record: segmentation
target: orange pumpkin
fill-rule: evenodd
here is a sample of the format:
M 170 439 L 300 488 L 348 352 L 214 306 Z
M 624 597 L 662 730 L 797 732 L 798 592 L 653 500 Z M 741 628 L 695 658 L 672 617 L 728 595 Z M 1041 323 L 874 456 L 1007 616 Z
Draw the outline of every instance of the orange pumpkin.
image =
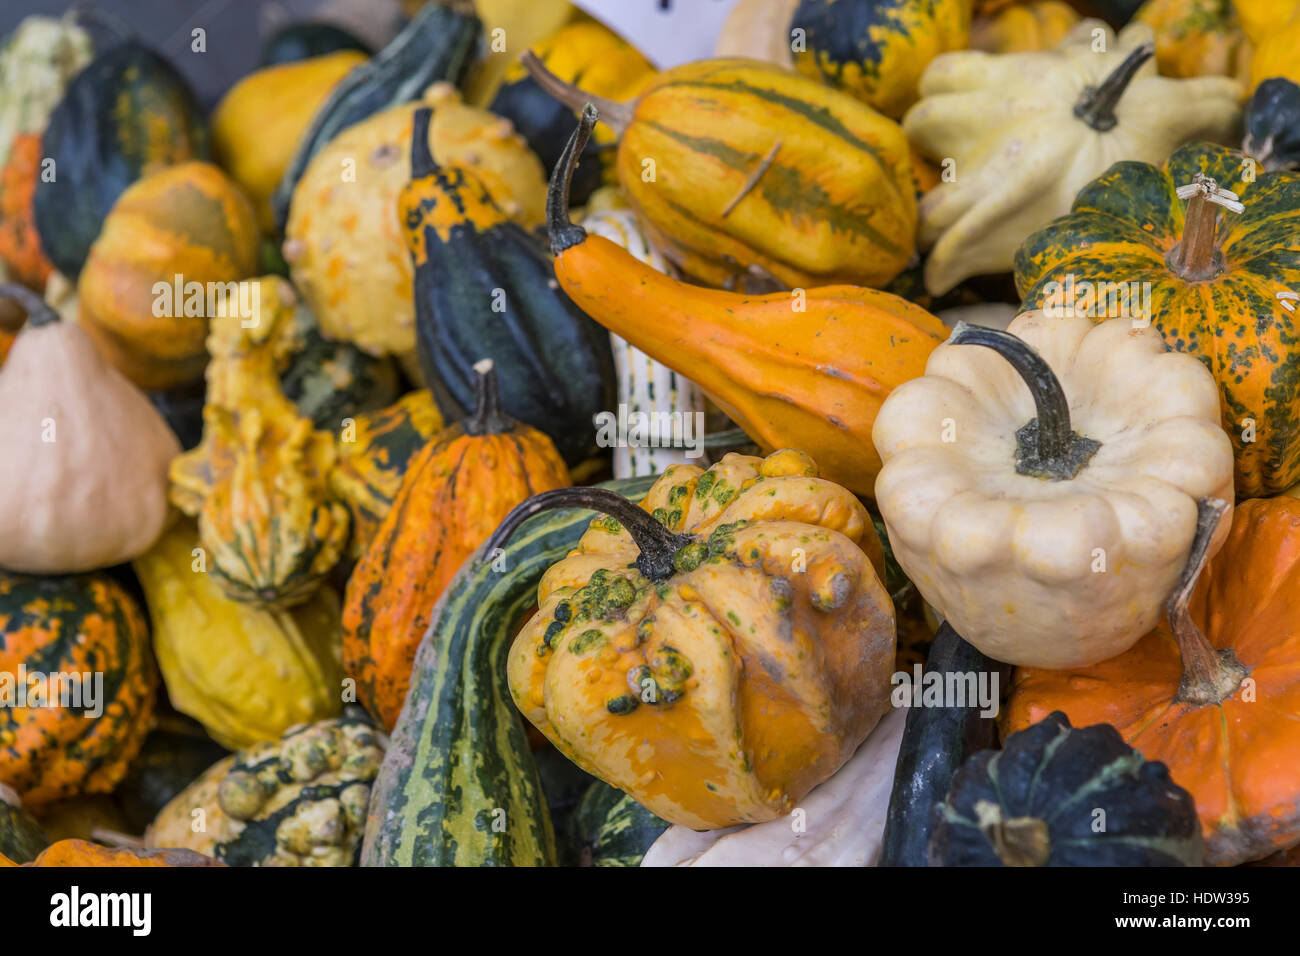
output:
M 33 218 L 33 199 L 42 157 L 40 133 L 22 133 L 13 138 L 8 161 L 0 171 L 0 259 L 9 269 L 14 279 L 36 290 L 42 290 L 53 267 L 43 251 Z
M 1125 653 L 1092 667 L 1058 671 L 1022 669 L 1016 673 L 1002 728 L 1004 737 L 1060 709 L 1076 727 L 1108 722 L 1148 759 L 1165 762 L 1174 781 L 1194 795 L 1205 838 L 1207 864 L 1231 865 L 1262 858 L 1300 842 L 1300 606 L 1300 500 L 1284 497 L 1239 502 L 1226 543 L 1206 567 L 1205 550 L 1223 512 L 1202 501 L 1200 523 L 1187 568 L 1168 604 L 1168 620 Z
M 495 371 L 490 361 L 477 363 L 477 408 L 469 418 L 443 431 L 411 459 L 393 504 L 348 582 L 343 620 L 344 671 L 357 681 L 358 700 L 391 731 L 406 698 L 414 657 L 439 596 L 463 563 L 514 506 L 538 492 L 571 485 L 570 476 L 555 446 L 545 434 L 506 416 L 501 409 Z
M 108 847 L 80 839 L 68 839 L 54 843 L 25 866 L 40 867 L 103 867 L 126 868 L 149 867 L 225 867 L 225 863 L 188 849 L 149 849 L 133 847 Z M 0 855 L 0 867 L 20 865 L 4 856 Z

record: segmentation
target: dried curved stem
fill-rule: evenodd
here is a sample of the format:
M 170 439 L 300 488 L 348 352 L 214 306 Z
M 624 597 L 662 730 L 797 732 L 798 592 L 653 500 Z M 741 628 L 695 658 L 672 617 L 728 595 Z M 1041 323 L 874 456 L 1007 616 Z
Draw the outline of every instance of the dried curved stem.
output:
M 614 100 L 589 94 L 575 85 L 562 80 L 550 71 L 530 49 L 521 56 L 521 61 L 535 81 L 552 97 L 576 111 L 581 111 L 586 104 L 595 104 L 602 121 L 613 129 L 621 137 L 631 122 L 632 106 Z

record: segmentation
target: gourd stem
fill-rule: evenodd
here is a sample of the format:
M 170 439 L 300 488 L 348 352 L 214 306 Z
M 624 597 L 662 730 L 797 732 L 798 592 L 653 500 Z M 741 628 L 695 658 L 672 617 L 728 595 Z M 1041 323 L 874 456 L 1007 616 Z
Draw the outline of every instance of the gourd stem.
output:
M 429 134 L 432 112 L 430 107 L 421 107 L 414 113 L 410 156 L 411 178 L 416 179 L 431 176 L 439 170 L 429 146 Z
M 1228 503 L 1220 499 L 1205 498 L 1198 503 L 1197 527 L 1187 562 L 1166 605 L 1168 622 L 1179 648 L 1184 673 L 1175 700 L 1195 705 L 1218 704 L 1236 692 L 1248 671 L 1236 658 L 1230 649 L 1216 650 L 1191 618 L 1189 604 L 1196 585 L 1209 556 L 1209 548 L 1218 527 L 1228 509 Z
M 587 231 L 571 221 L 569 208 L 571 180 L 574 170 L 587 143 L 599 115 L 594 105 L 587 103 L 582 109 L 578 125 L 568 141 L 554 169 L 548 186 L 547 205 L 547 220 L 551 253 L 557 256 L 564 251 L 583 242 L 587 237 Z
M 1218 206 L 1239 214 L 1244 208 L 1235 193 L 1219 186 L 1215 180 L 1198 171 L 1192 183 L 1178 188 L 1179 197 L 1188 199 L 1182 234 L 1178 244 L 1167 258 L 1171 270 L 1187 281 L 1200 281 L 1211 278 L 1222 271 L 1222 263 L 1216 244 L 1218 221 Z
M 643 575 L 652 582 L 662 581 L 674 573 L 674 557 L 677 551 L 695 541 L 691 536 L 672 532 L 638 505 L 611 490 L 592 487 L 572 487 L 543 492 L 533 496 L 513 509 L 504 519 L 484 545 L 483 560 L 490 560 L 493 553 L 502 548 L 521 524 L 528 519 L 542 512 L 559 509 L 590 509 L 612 517 L 619 521 L 635 541 L 640 553 L 635 563 Z
M 1013 366 L 1027 385 L 1035 404 L 1036 418 L 1018 431 L 1017 473 L 1053 480 L 1074 478 L 1100 446 L 1099 442 L 1079 436 L 1072 431 L 1068 401 L 1059 380 L 1046 361 L 1021 339 L 1010 333 L 958 322 L 948 343 L 980 345 L 994 350 Z
M 38 295 L 23 285 L 16 283 L 2 283 L 0 287 L 0 298 L 8 298 L 16 302 L 26 314 L 26 326 L 39 327 L 61 321 L 58 312 L 50 306 Z
M 1114 70 L 1097 86 L 1087 86 L 1074 108 L 1074 114 L 1095 130 L 1102 132 L 1112 129 L 1118 123 L 1114 112 L 1118 102 L 1138 71 L 1155 53 L 1154 43 L 1147 43 L 1132 51 L 1118 67 Z
M 513 430 L 516 423 L 502 408 L 496 369 L 491 359 L 482 359 L 473 366 L 476 376 L 475 391 L 476 405 L 473 414 L 463 422 L 462 426 L 466 434 L 474 436 L 501 434 Z
M 576 111 L 583 110 L 586 104 L 594 104 L 598 109 L 602 120 L 621 137 L 630 124 L 632 111 L 629 105 L 617 101 L 587 93 L 575 85 L 562 80 L 551 72 L 530 49 L 521 56 L 521 61 L 532 77 L 544 91 L 561 103 Z
M 1044 820 L 1033 817 L 1004 818 L 1000 806 L 990 801 L 980 800 L 974 807 L 979 827 L 993 847 L 995 853 L 1005 866 L 1014 867 L 1045 866 L 1050 858 L 1050 828 Z

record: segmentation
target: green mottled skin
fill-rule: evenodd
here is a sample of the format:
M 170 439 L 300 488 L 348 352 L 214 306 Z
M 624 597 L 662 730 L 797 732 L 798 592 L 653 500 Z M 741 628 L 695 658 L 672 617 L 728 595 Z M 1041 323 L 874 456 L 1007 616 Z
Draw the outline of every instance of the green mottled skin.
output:
M 1191 144 L 1176 151 L 1163 170 L 1144 163 L 1120 162 L 1081 191 L 1070 213 L 1029 237 L 1016 255 L 1016 281 L 1027 309 L 1045 305 L 1047 283 L 1072 274 L 1077 282 L 1151 282 L 1151 319 L 1172 349 L 1197 355 L 1213 374 L 1221 389 L 1225 428 L 1233 441 L 1236 458 L 1236 490 L 1239 498 L 1275 494 L 1300 481 L 1300 345 L 1297 328 L 1300 311 L 1288 311 L 1277 297 L 1278 292 L 1300 292 L 1300 175 L 1287 172 L 1257 174 L 1255 182 L 1243 182 L 1241 153 L 1210 144 Z M 1171 271 L 1168 260 L 1181 238 L 1186 203 L 1176 197 L 1176 187 L 1190 183 L 1198 170 L 1240 195 L 1244 213 L 1221 212 L 1217 238 L 1216 274 L 1199 281 L 1188 281 Z M 1255 442 L 1245 442 L 1243 420 L 1255 421 Z
M 575 852 L 581 865 L 604 867 L 634 867 L 639 865 L 645 853 L 657 838 L 668 828 L 669 824 L 648 811 L 623 791 L 597 780 L 587 789 L 574 813 L 569 829 Z
M 467 561 L 440 600 L 416 656 L 407 700 L 391 737 L 389 750 L 373 787 L 362 857 L 362 866 L 545 866 L 557 863 L 555 840 L 530 748 L 506 682 L 506 659 L 517 625 L 533 606 L 542 574 L 575 547 L 593 515 L 585 510 L 543 513 L 523 523 L 506 547 L 505 571 L 494 571 L 491 562 Z M 628 497 L 639 498 L 649 490 L 653 476 L 605 484 Z M 582 613 L 570 607 L 565 616 L 575 621 Z

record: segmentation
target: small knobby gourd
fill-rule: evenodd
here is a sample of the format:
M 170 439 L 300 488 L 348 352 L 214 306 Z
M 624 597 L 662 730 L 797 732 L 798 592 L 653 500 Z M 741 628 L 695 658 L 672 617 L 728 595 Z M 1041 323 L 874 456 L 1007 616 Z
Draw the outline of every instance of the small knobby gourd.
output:
M 77 285 L 79 320 L 108 359 L 138 386 L 151 390 L 172 388 L 201 378 L 208 356 L 203 347 L 220 293 L 232 283 L 255 275 L 258 262 L 258 230 L 254 210 L 237 186 L 215 164 L 188 162 L 166 168 L 133 184 L 116 201 L 91 249 Z
M 1078 190 L 1120 158 L 1160 163 L 1181 143 L 1196 138 L 1225 142 L 1234 134 L 1240 116 L 1238 84 L 1225 77 L 1173 79 L 1156 76 L 1150 27 L 1134 24 L 1117 37 L 1096 20 L 1081 21 L 1059 46 L 1048 51 L 994 55 L 976 51 L 953 52 L 934 59 L 921 80 L 921 99 L 902 120 L 909 140 L 928 158 L 955 163 L 955 179 L 931 190 L 921 201 L 919 245 L 930 250 L 925 266 L 925 286 L 934 295 L 945 293 L 969 276 L 1010 271 L 1017 248 L 1025 236 L 1067 212 Z M 1103 30 L 1106 53 L 1094 51 L 1093 29 Z
M 411 143 L 412 180 L 400 195 L 399 208 L 413 269 L 419 361 L 442 413 L 449 419 L 460 417 L 475 406 L 478 376 L 474 362 L 487 356 L 498 370 L 503 411 L 547 434 L 570 465 L 578 464 L 596 451 L 593 417 L 612 406 L 615 375 L 608 336 L 559 289 L 553 278 L 552 263 L 541 242 L 503 213 L 481 181 L 463 166 L 440 166 L 428 150 L 426 129 L 434 114 L 425 108 L 417 111 Z
M 771 64 L 739 59 L 701 60 L 659 73 L 634 101 L 622 103 L 591 95 L 551 74 L 528 52 L 523 59 L 544 89 L 574 110 L 595 103 L 602 120 L 618 134 L 617 176 L 649 237 L 671 262 L 688 274 L 711 285 L 728 287 L 751 280 L 800 288 L 838 282 L 882 286 L 903 270 L 915 251 L 916 205 L 907 140 L 899 126 L 849 95 Z
M 508 417 L 501 408 L 495 368 L 487 361 L 478 364 L 478 401 L 474 414 L 440 433 L 411 458 L 391 507 L 348 580 L 343 621 L 344 664 L 346 673 L 357 681 L 357 697 L 387 730 L 393 727 L 407 695 L 413 660 L 438 599 L 460 567 L 512 508 L 535 493 L 570 485 L 570 476 L 553 443 L 542 433 Z
M 1059 710 L 1007 739 L 1002 750 L 984 750 L 972 756 L 956 773 L 952 787 L 939 809 L 928 852 L 931 866 L 1201 866 L 1203 855 L 1201 830 L 1192 796 L 1172 779 L 1168 768 L 1128 746 L 1114 728 L 1105 724 L 1075 729 Z
M 302 135 L 270 202 L 277 232 L 284 232 L 298 184 L 315 158 L 344 131 L 390 109 L 416 100 L 433 84 L 460 85 L 474 57 L 480 38 L 480 24 L 466 0 L 446 0 L 428 4 L 411 15 L 410 22 L 365 64 L 350 71 L 333 89 L 317 110 Z M 336 178 L 341 167 L 336 159 L 331 169 Z M 363 181 L 364 172 L 351 181 L 355 184 Z
M 1285 77 L 1275 77 L 1263 81 L 1255 90 L 1245 108 L 1243 152 L 1255 160 L 1268 172 L 1300 167 L 1300 85 Z
M 537 591 L 538 612 L 521 628 L 510 651 L 507 672 L 511 693 L 523 715 L 581 768 L 625 791 L 659 818 L 699 830 L 769 820 L 786 813 L 848 760 L 887 709 L 895 645 L 894 609 L 872 562 L 884 553 L 866 510 L 850 492 L 818 476 L 814 462 L 801 452 L 784 450 L 763 459 L 731 453 L 707 471 L 688 465 L 670 466 L 639 506 L 618 495 L 592 488 L 564 489 L 536 497 L 513 511 L 485 546 L 490 554 L 525 517 L 545 509 L 586 507 L 601 511 L 572 554 L 548 569 Z
M 361 865 L 367 866 L 552 866 L 558 858 L 552 818 L 528 734 L 502 677 L 510 644 L 519 626 L 535 609 L 537 587 L 546 568 L 572 551 L 589 521 L 589 511 L 542 512 L 524 522 L 496 554 L 480 550 L 479 559 L 464 562 L 436 605 L 412 666 L 410 689 L 373 788 Z M 649 477 L 610 482 L 603 486 L 638 498 L 652 485 Z
M 1233 0 L 1147 0 L 1135 15 L 1135 21 L 1146 24 L 1154 30 L 1156 61 L 1161 74 L 1173 77 L 1188 77 L 1215 75 L 1234 77 L 1242 83 L 1244 93 L 1249 76 L 1252 48 L 1242 28 Z
M 1231 445 L 1219 426 L 1218 394 L 1210 374 L 1190 355 L 1168 351 L 1157 330 L 1117 318 L 1095 326 L 1087 318 L 1054 318 L 1033 311 L 1016 317 L 1006 332 L 962 325 L 930 356 L 925 375 L 899 387 L 884 403 L 872 434 L 884 464 L 874 490 L 894 555 L 923 597 L 969 642 L 991 658 L 1021 666 L 1066 667 L 1091 665 L 1127 650 L 1157 623 L 1166 597 L 1182 569 L 1196 529 L 1196 502 L 1207 494 L 1232 500 Z
M 1162 167 L 1120 162 L 1080 192 L 1071 213 L 1027 238 L 1016 256 L 1016 282 L 1028 308 L 1063 308 L 1076 314 L 1096 316 L 1114 310 L 1117 293 L 1129 293 L 1128 315 L 1151 323 L 1173 347 L 1196 356 L 1210 369 L 1221 393 L 1222 424 L 1232 441 L 1236 459 L 1235 492 L 1242 497 L 1276 494 L 1300 479 L 1300 365 L 1297 360 L 1295 295 L 1300 292 L 1300 232 L 1293 212 L 1300 204 L 1300 175 L 1291 172 L 1257 173 L 1253 162 L 1235 150 L 1195 142 L 1178 149 Z
M 545 177 L 541 164 L 506 119 L 465 105 L 453 85 L 441 83 L 432 85 L 421 99 L 388 108 L 342 131 L 316 154 L 295 187 L 283 250 L 295 287 L 301 292 L 327 338 L 348 341 L 373 354 L 401 354 L 415 350 L 415 309 L 412 287 L 413 273 L 397 199 L 412 177 L 409 160 L 415 112 L 426 105 L 435 111 L 428 132 L 430 149 L 441 163 L 468 166 L 505 215 L 531 229 L 543 220 Z
M 665 832 L 647 852 L 640 866 L 830 866 L 859 867 L 874 866 L 880 851 L 897 757 L 907 713 L 896 709 L 888 711 L 851 759 L 830 778 L 806 794 L 796 811 L 804 814 L 797 820 L 789 816 L 731 829 L 700 832 L 678 825 Z
M 410 462 L 443 427 L 444 422 L 428 390 L 420 389 L 408 393 L 391 406 L 343 422 L 336 440 L 336 464 L 329 474 L 330 488 L 350 509 L 352 530 L 348 553 L 357 561 L 365 552 L 396 498 Z
M 364 53 L 348 50 L 263 68 L 247 74 L 226 93 L 214 109 L 211 118 L 214 154 L 254 204 L 262 232 L 271 233 L 274 227 L 271 198 L 314 115 L 333 89 L 353 68 L 366 61 Z
M 135 39 L 126 39 L 97 54 L 72 80 L 51 114 L 42 136 L 42 154 L 52 162 L 56 175 L 38 179 L 34 201 L 34 216 L 43 249 L 59 272 L 75 280 L 116 201 L 133 182 L 173 164 L 209 158 L 208 132 L 199 103 L 187 82 L 163 57 Z
M 372 785 L 388 744 L 359 706 L 349 705 L 340 717 L 289 728 L 281 738 L 255 746 L 219 762 L 166 806 L 145 834 L 150 847 L 179 847 L 210 855 L 231 866 L 309 866 L 342 867 L 357 865 Z M 205 828 L 195 831 L 193 810 L 203 809 Z
M 595 20 L 585 20 L 567 25 L 531 49 L 549 71 L 570 84 L 581 78 L 584 89 L 595 95 L 618 101 L 634 98 L 657 72 L 635 47 Z M 551 97 L 523 66 L 513 62 L 491 104 L 490 111 L 510 119 L 527 140 L 547 171 L 554 168 L 571 133 L 573 110 Z M 573 187 L 575 202 L 581 203 L 606 180 L 615 180 L 612 149 L 616 138 L 611 130 L 601 129 L 585 153 Z
M 122 778 L 149 730 L 158 680 L 150 652 L 146 618 L 129 594 L 108 575 L 30 576 L 0 571 L 0 783 L 11 787 L 34 814 L 54 801 L 88 793 L 108 793 Z
M 146 597 L 153 626 L 153 647 L 172 706 L 200 722 L 211 737 L 227 749 L 236 749 L 275 739 L 292 725 L 336 716 L 341 708 L 340 615 L 338 599 L 330 588 L 320 588 L 305 602 L 289 610 L 262 610 L 229 599 L 210 575 L 194 523 L 183 519 L 176 521 L 151 550 L 133 563 Z
M 1081 18 L 1072 6 L 1060 0 L 1034 0 L 1028 3 L 1009 6 L 993 15 L 976 18 L 970 25 L 970 49 L 998 54 L 1046 50 L 1058 45 Z
M 241 284 L 211 323 L 203 438 L 199 446 L 175 459 L 170 467 L 171 499 L 184 513 L 198 518 L 200 542 L 216 580 L 227 597 L 265 609 L 282 609 L 308 600 L 341 556 L 349 534 L 349 511 L 329 488 L 328 475 L 335 462 L 333 435 L 319 430 L 281 393 L 275 352 L 283 325 L 292 322 L 296 301 L 291 287 L 281 278 L 269 276 Z M 255 323 L 242 318 L 236 300 L 252 304 Z
M 796 40 L 802 40 L 794 55 L 795 66 L 805 75 L 846 91 L 891 118 L 899 118 L 918 98 L 918 82 L 927 64 L 938 54 L 968 47 L 972 0 L 801 0 L 784 32 Z
M 66 839 L 53 844 L 29 863 L 23 865 L 38 867 L 86 868 L 91 867 L 131 868 L 144 867 L 201 867 L 226 866 L 219 861 L 187 849 L 151 849 L 136 847 L 109 847 L 81 839 Z M 20 865 L 0 854 L 0 867 Z M 60 911 L 57 903 L 52 916 L 57 917 Z
M 695 383 L 766 451 L 794 445 L 814 455 L 826 477 L 858 493 L 870 494 L 880 461 L 868 438 L 873 420 L 890 389 L 922 373 L 926 358 L 948 332 L 937 318 L 897 296 L 871 289 L 837 286 L 755 296 L 703 288 L 676 281 L 636 258 L 621 246 L 568 221 L 567 176 L 594 123 L 595 109 L 586 111 L 551 182 L 549 228 L 555 275 L 564 291 L 586 314 L 654 359 Z
M 176 438 L 150 402 L 101 356 L 80 324 L 67 322 L 25 287 L 0 284 L 0 300 L 14 300 L 25 310 L 28 321 L 16 337 L 0 373 L 0 446 L 6 450 L 0 468 L 0 568 L 46 574 L 86 571 L 125 562 L 146 550 L 162 531 L 167 514 L 166 475 L 169 461 L 181 451 Z
M 617 409 L 626 411 L 630 425 L 627 440 L 602 441 L 598 430 L 597 444 L 614 448 L 613 473 L 616 478 L 662 473 L 670 464 L 687 464 L 693 453 L 680 447 L 655 447 L 650 427 L 654 427 L 663 446 L 701 440 L 705 399 L 698 386 L 611 332 L 610 339 L 618 385 Z M 639 261 L 661 273 L 667 273 L 668 267 L 661 254 L 650 244 L 630 210 L 603 210 L 583 216 L 582 226 L 589 234 L 603 237 L 621 246 Z M 698 443 L 694 448 L 694 457 L 698 459 L 703 452 Z M 613 427 L 606 414 L 606 429 Z
M 1206 501 L 1201 504 L 1198 534 L 1186 567 L 1167 603 L 1167 620 L 1123 654 L 1092 667 L 1065 671 L 1019 669 L 1002 719 L 1004 737 L 1059 709 L 1076 725 L 1107 721 L 1148 758 L 1166 763 L 1174 780 L 1193 795 L 1206 842 L 1205 860 L 1209 865 L 1233 865 L 1262 858 L 1300 842 L 1300 766 L 1288 757 L 1297 747 L 1300 692 L 1294 679 L 1300 639 L 1295 598 L 1300 581 L 1300 500 L 1284 496 L 1239 502 L 1223 547 L 1210 561 L 1208 543 L 1228 522 L 1226 501 Z
M 746 58 L 762 61 L 787 69 L 795 68 L 790 31 L 791 19 L 801 0 L 739 0 L 732 7 L 719 33 L 713 52 L 717 58 Z

